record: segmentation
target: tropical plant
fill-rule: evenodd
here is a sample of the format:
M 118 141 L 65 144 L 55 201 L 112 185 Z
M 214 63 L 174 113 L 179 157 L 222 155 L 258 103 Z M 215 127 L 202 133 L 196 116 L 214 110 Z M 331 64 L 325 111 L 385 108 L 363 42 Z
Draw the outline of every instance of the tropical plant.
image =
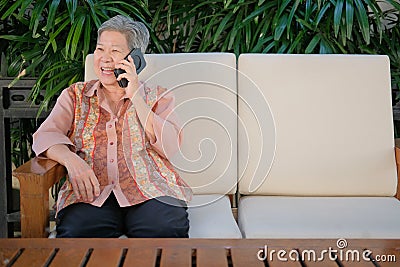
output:
M 152 27 L 158 37 L 162 40 L 160 50 L 164 52 L 200 52 L 221 51 L 232 52 L 238 55 L 242 53 L 331 53 L 354 54 L 388 54 L 392 62 L 392 83 L 394 88 L 398 88 L 400 67 L 398 63 L 399 51 L 398 32 L 400 28 L 399 14 L 400 8 L 399 1 L 391 0 L 385 1 L 393 7 L 384 12 L 380 8 L 379 1 L 369 0 L 286 0 L 276 1 L 254 0 L 235 0 L 177 1 L 163 0 L 157 2 L 157 9 L 150 9 L 152 13 Z M 385 27 L 381 21 L 389 18 L 390 29 Z
M 399 7 L 398 5 L 388 9 L 384 13 L 384 17 L 386 22 L 385 25 L 386 28 L 382 37 L 375 36 L 371 40 L 371 50 L 372 48 L 371 54 L 381 54 L 388 55 L 390 59 L 391 69 L 392 87 L 396 94 L 400 88 L 400 23 L 400 16 Z
M 17 25 L 25 25 L 22 29 L 15 32 L 11 30 L 8 34 L 0 36 L 0 38 L 10 41 L 6 51 L 9 58 L 9 69 L 8 74 L 12 76 L 38 76 L 37 81 L 31 92 L 31 97 L 34 101 L 41 89 L 45 89 L 46 93 L 41 108 L 47 107 L 51 98 L 68 85 L 82 79 L 85 56 L 94 49 L 95 42 L 97 35 L 97 29 L 103 21 L 117 14 L 127 15 L 146 23 L 150 15 L 145 1 L 135 1 L 134 5 L 123 1 L 67 0 L 63 1 L 57 0 L 20 0 L 12 1 L 0 0 L 0 7 L 1 18 L 5 24 Z
M 378 1 L 370 0 L 222 0 L 191 1 L 187 0 L 146 0 L 127 2 L 116 0 L 18 0 L 12 1 L 0 0 L 0 12 L 3 23 L 7 29 L 13 29 L 7 34 L 2 34 L 0 38 L 8 41 L 7 52 L 10 67 L 8 72 L 11 76 L 26 75 L 39 77 L 32 91 L 32 99 L 36 97 L 41 89 L 47 90 L 42 106 L 46 107 L 53 96 L 71 83 L 82 79 L 85 56 L 94 49 L 97 27 L 105 20 L 117 14 L 128 15 L 147 24 L 151 33 L 151 41 L 148 52 L 160 53 L 225 51 L 237 54 L 249 52 L 268 53 L 324 53 L 365 54 L 386 53 L 392 58 L 393 85 L 399 84 L 398 46 L 395 42 L 398 38 L 399 20 L 393 20 L 394 27 L 388 29 L 383 26 L 382 21 L 387 14 L 381 10 Z M 392 13 L 400 12 L 400 4 L 395 0 L 386 0 L 393 6 Z M 15 25 L 21 26 L 21 30 L 16 30 Z

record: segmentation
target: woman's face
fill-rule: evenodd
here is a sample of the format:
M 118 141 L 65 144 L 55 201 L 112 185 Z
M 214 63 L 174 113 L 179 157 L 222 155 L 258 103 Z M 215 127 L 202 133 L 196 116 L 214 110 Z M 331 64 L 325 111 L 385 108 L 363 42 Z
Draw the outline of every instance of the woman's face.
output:
M 101 83 L 106 86 L 118 86 L 116 79 L 113 72 L 116 64 L 123 59 L 129 52 L 127 41 L 125 37 L 122 33 L 115 31 L 104 31 L 100 36 L 97 43 L 96 48 L 94 52 L 94 70 Z

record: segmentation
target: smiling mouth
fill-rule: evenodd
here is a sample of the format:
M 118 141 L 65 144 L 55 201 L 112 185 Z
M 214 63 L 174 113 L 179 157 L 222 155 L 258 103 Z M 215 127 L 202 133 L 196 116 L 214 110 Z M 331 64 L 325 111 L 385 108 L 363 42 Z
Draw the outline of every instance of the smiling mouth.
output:
M 106 67 L 101 67 L 101 71 L 105 73 L 113 73 L 114 72 L 114 68 Z

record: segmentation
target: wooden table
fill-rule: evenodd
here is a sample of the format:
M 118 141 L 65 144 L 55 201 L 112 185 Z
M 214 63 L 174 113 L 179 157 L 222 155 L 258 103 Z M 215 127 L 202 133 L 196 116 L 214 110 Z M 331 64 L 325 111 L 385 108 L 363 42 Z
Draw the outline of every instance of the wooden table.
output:
M 200 267 L 223 266 L 245 267 L 254 266 L 356 266 L 400 266 L 400 240 L 342 240 L 318 239 L 294 239 L 290 240 L 272 239 L 268 240 L 256 239 L 0 239 L 0 266 L 7 266 L 95 266 L 138 266 L 142 267 L 151 266 L 175 267 L 184 266 Z M 266 251 L 267 259 L 262 260 Z

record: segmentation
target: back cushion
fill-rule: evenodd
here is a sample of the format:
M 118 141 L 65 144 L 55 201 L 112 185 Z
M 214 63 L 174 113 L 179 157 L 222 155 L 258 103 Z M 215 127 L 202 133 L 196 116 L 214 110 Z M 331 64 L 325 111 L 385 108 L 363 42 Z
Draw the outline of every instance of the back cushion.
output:
M 192 53 L 190 54 L 146 54 L 147 67 L 139 74 L 139 80 L 146 82 L 147 86 L 154 87 L 158 85 L 166 88 L 174 93 L 176 100 L 176 111 L 183 126 L 184 136 L 181 150 L 171 159 L 172 163 L 185 180 L 192 188 L 196 194 L 224 194 L 236 192 L 237 178 L 237 112 L 236 55 L 227 53 Z M 86 60 L 85 80 L 96 79 L 93 69 L 93 55 L 89 55 Z
M 387 56 L 354 55 L 288 55 L 244 54 L 239 57 L 238 87 L 239 97 L 239 191 L 244 194 L 319 196 L 393 196 L 396 190 L 396 168 L 395 164 L 389 62 Z

